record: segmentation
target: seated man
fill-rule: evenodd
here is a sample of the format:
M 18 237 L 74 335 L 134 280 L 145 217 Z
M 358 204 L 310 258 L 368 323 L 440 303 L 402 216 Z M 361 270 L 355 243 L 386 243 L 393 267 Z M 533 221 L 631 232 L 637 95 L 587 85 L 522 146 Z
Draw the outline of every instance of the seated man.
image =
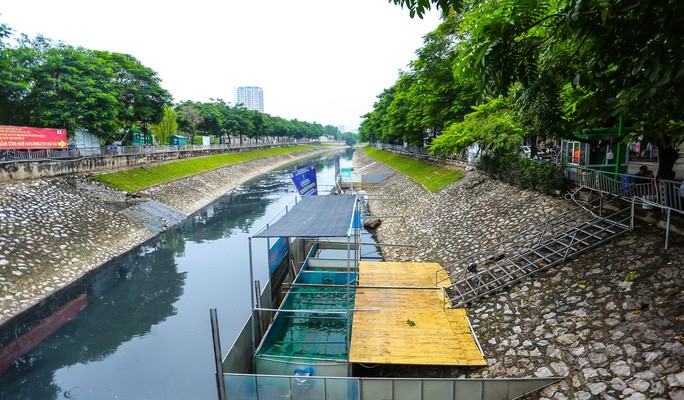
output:
M 653 171 L 649 170 L 646 165 L 642 165 L 639 170 L 635 175 L 634 181 L 637 185 L 635 188 L 636 195 L 643 196 L 650 196 L 654 194 L 654 188 L 646 184 L 654 183 L 653 179 L 654 177 Z

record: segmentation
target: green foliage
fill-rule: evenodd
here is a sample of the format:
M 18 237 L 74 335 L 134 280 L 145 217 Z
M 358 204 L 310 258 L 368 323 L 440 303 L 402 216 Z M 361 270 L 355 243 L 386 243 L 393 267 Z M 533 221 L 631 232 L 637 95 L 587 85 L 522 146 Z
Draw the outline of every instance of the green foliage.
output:
M 176 111 L 171 107 L 166 107 L 164 110 L 164 115 L 160 124 L 153 126 L 152 130 L 159 144 L 169 144 L 169 138 L 176 133 L 178 124 L 177 121 L 178 116 Z
M 527 159 L 521 157 L 516 153 L 489 153 L 481 156 L 478 168 L 489 176 L 520 187 L 524 189 L 536 190 L 546 194 L 554 194 L 558 191 L 563 192 L 567 191 L 569 184 L 563 173 L 563 167 L 553 163 Z
M 461 44 L 457 69 L 459 74 L 481 76 L 481 88 L 486 93 L 503 93 L 516 85 L 516 105 L 524 126 L 532 134 L 556 134 L 569 137 L 580 128 L 617 126 L 619 117 L 626 119 L 628 125 L 638 129 L 633 135 L 621 138 L 626 141 L 639 140 L 657 145 L 661 151 L 660 174 L 671 175 L 671 167 L 677 157 L 675 150 L 684 139 L 684 30 L 684 9 L 680 1 L 633 2 L 629 0 L 597 1 L 564 0 L 544 1 L 484 0 L 466 13 L 462 26 L 471 35 Z
M 155 72 L 127 54 L 90 50 L 53 42 L 41 36 L 31 39 L 23 35 L 12 47 L 5 41 L 11 33 L 9 27 L 0 24 L 0 124 L 46 127 L 62 127 L 71 132 L 78 128 L 87 130 L 108 142 L 120 139 L 125 131 L 150 124 L 159 141 L 165 144 L 176 129 L 195 136 L 223 136 L 232 135 L 260 140 L 266 137 L 287 137 L 293 139 L 316 139 L 321 136 L 340 137 L 341 133 L 336 127 L 274 117 L 241 107 L 232 107 L 219 99 L 207 103 L 187 101 L 169 109 L 171 95 L 160 86 L 160 80 Z
M 420 160 L 405 157 L 366 146 L 363 149 L 367 155 L 414 179 L 430 191 L 433 192 L 462 178 L 463 174 L 459 171 L 427 163 Z
M 132 169 L 113 173 L 98 175 L 94 179 L 104 184 L 124 191 L 133 192 L 168 181 L 246 161 L 305 150 L 314 148 L 310 146 L 296 146 L 298 147 L 275 148 L 244 152 L 216 155 L 205 157 L 198 157 L 150 167 Z
M 483 143 L 486 150 L 516 152 L 517 148 L 523 143 L 523 132 L 508 102 L 504 100 L 503 95 L 493 99 L 489 99 L 486 103 L 473 107 L 474 111 L 466 116 L 462 122 L 455 123 L 446 128 L 443 134 L 434 140 L 431 146 L 431 153 L 436 154 L 452 154 L 462 150 L 474 143 Z
M 76 128 L 85 129 L 107 141 L 120 138 L 122 131 L 142 122 L 158 123 L 161 119 L 164 106 L 170 102 L 171 95 L 160 86 L 160 81 L 155 72 L 144 66 L 130 55 L 90 50 L 61 43 L 55 43 L 41 36 L 32 39 L 22 35 L 14 45 L 0 45 L 0 104 L 0 124 L 46 127 L 63 127 L 72 133 Z
M 317 139 L 321 136 L 328 136 L 339 137 L 340 133 L 338 129 L 334 127 L 294 120 L 286 120 L 279 117 L 275 117 L 239 106 L 233 107 L 218 98 L 207 103 L 187 101 L 175 105 L 178 115 L 178 124 L 179 130 L 194 135 L 217 136 L 236 136 L 257 139 L 267 137 L 286 137 L 292 139 Z
M 339 138 L 342 140 L 344 140 L 346 145 L 350 146 L 354 146 L 357 142 L 358 141 L 358 137 L 357 135 L 353 133 L 347 132 L 348 133 L 341 134 Z
M 457 54 L 453 52 L 454 42 L 462 40 L 462 34 L 455 19 L 447 19 L 433 32 L 424 37 L 424 47 L 417 51 L 418 59 L 410 64 L 411 70 L 400 74 L 397 83 L 380 94 L 372 112 L 365 115 L 359 131 L 361 141 L 369 141 L 380 140 L 386 143 L 400 144 L 405 142 L 413 146 L 422 146 L 454 122 L 461 121 L 475 103 L 477 96 L 475 83 L 466 77 L 457 77 L 452 72 L 452 65 Z
M 434 5 L 436 9 L 439 9 L 444 17 L 448 16 L 451 11 L 461 9 L 464 4 L 464 0 L 388 0 L 391 2 L 402 7 L 406 7 L 409 11 L 411 18 L 418 16 L 421 20 L 426 11 L 431 10 L 432 5 Z
M 401 76 L 397 82 L 395 96 L 408 104 L 419 103 L 402 109 L 413 112 L 404 115 L 416 126 L 426 127 L 418 116 L 437 115 L 451 107 L 445 102 L 440 102 L 432 93 L 446 93 L 462 82 L 474 83 L 481 103 L 488 98 L 506 95 L 517 121 L 528 138 L 539 136 L 573 137 L 573 133 L 587 127 L 614 127 L 621 121 L 637 130 L 619 139 L 626 142 L 639 140 L 659 147 L 659 177 L 674 179 L 673 166 L 678 157 L 677 147 L 684 141 L 684 6 L 680 0 L 637 1 L 631 0 L 480 0 L 467 2 L 440 0 L 389 0 L 420 16 L 433 6 L 444 11 L 445 22 L 456 26 L 451 32 L 441 27 L 426 37 L 425 46 L 418 51 L 419 56 L 433 54 L 429 75 L 421 76 L 425 60 L 416 61 L 409 73 L 416 76 L 408 96 L 399 93 Z M 390 131 L 386 119 L 387 101 L 379 101 L 363 123 L 362 140 L 409 141 L 414 130 Z M 469 140 L 465 132 L 458 131 L 459 138 L 444 139 L 444 147 L 462 146 Z M 452 66 L 455 79 L 449 81 L 437 72 L 447 65 Z M 425 84 L 427 76 L 439 77 L 439 86 Z M 445 52 L 435 51 L 437 43 L 449 43 L 441 47 Z M 460 120 L 446 120 L 446 127 Z M 451 100 L 457 103 L 454 92 L 450 92 Z
M 638 272 L 634 271 L 630 271 L 626 276 L 624 280 L 626 282 L 631 282 L 635 280 L 639 275 Z

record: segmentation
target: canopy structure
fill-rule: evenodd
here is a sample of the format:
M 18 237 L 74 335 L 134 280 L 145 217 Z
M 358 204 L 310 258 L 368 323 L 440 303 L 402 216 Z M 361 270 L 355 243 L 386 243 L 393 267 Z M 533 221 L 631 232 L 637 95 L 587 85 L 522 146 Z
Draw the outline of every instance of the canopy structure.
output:
M 306 238 L 327 237 L 346 237 L 350 235 L 357 198 L 353 195 L 336 195 L 334 196 L 305 196 L 287 213 L 276 222 L 255 234 L 253 238 L 294 237 Z

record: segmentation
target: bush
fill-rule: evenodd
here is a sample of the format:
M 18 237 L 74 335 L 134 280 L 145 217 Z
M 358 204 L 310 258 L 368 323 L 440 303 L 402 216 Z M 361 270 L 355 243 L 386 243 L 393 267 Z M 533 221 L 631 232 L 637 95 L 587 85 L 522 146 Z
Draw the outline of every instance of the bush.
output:
M 563 173 L 564 166 L 560 166 L 554 163 L 527 159 L 521 157 L 517 154 L 486 154 L 481 157 L 477 168 L 493 178 L 527 189 L 535 190 L 547 194 L 554 194 L 558 191 L 562 192 L 567 191 L 569 184 Z

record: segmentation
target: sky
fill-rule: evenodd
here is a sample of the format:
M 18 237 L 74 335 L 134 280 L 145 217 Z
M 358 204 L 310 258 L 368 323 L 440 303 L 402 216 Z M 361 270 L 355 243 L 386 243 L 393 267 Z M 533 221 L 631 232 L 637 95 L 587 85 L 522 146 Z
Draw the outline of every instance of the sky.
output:
M 433 10 L 421 18 L 411 19 L 407 10 L 383 0 L 194 0 L 185 2 L 148 0 L 0 0 L 0 22 L 9 26 L 15 34 L 40 35 L 74 46 L 130 54 L 157 72 L 163 87 L 171 93 L 175 102 L 189 100 L 205 102 L 218 98 L 233 104 L 234 89 L 239 86 L 260 86 L 264 93 L 264 112 L 279 117 L 336 126 L 344 125 L 346 132 L 358 128 L 362 115 L 371 111 L 378 95 L 396 82 L 399 70 L 408 70 L 408 63 L 416 58 L 415 52 L 423 45 L 423 36 L 436 28 L 439 23 L 439 13 Z

